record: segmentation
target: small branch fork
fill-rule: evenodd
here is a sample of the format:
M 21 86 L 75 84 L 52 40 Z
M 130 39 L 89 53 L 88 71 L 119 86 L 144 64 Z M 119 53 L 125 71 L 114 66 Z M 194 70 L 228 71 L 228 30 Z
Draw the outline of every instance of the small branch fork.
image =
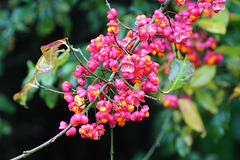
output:
M 63 94 L 64 96 L 65 92 L 63 92 L 49 88 L 44 86 L 40 85 L 38 81 L 36 80 L 35 82 L 37 86 L 37 87 L 47 90 L 45 91 L 49 91 L 59 94 Z

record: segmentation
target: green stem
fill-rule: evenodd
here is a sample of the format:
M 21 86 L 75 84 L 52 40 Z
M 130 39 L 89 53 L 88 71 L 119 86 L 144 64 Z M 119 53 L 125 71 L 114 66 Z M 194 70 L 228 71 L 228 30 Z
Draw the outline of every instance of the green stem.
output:
M 164 95 L 165 95 L 169 92 L 164 91 L 159 87 L 158 86 L 159 91 Z
M 113 160 L 114 151 L 113 140 L 113 128 L 110 128 L 111 132 L 111 145 L 110 154 L 111 160 Z
M 171 44 L 174 52 L 175 57 L 180 60 L 183 60 L 184 59 L 184 55 L 182 54 L 180 50 L 178 50 L 175 43 L 173 43 Z
M 55 136 L 44 143 L 30 150 L 22 152 L 24 153 L 16 157 L 11 159 L 12 160 L 17 160 L 28 157 L 30 155 L 45 147 L 54 142 L 69 130 L 72 126 L 70 123 L 67 127 Z
M 108 0 L 105 0 L 106 4 L 106 5 L 109 9 L 110 10 L 111 9 L 110 2 L 109 4 Z
M 123 106 L 119 104 L 118 105 L 115 101 L 111 100 L 113 99 L 111 98 L 103 91 L 104 92 L 100 92 L 102 93 L 106 96 L 104 97 L 107 97 L 108 100 L 118 106 L 122 108 L 123 108 Z
M 167 116 L 167 117 L 164 122 L 158 136 L 157 137 L 155 141 L 147 153 L 143 159 L 144 160 L 148 160 L 151 156 L 157 147 L 160 147 L 161 141 L 163 137 L 165 132 L 171 116 L 172 111 L 170 110 Z
M 118 47 L 120 48 L 125 52 L 129 54 L 130 54 L 132 53 L 128 53 L 130 52 L 124 48 L 117 42 L 116 36 L 117 35 L 113 34 L 114 35 L 114 39 Z M 126 46 L 127 46 L 127 45 L 126 44 Z

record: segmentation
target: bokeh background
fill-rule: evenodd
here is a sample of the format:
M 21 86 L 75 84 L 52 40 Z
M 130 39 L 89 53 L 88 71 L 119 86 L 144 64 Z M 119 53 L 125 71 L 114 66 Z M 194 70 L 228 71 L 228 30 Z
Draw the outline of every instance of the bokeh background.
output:
M 44 91 L 36 90 L 31 91 L 32 95 L 28 103 L 29 109 L 26 109 L 13 101 L 12 96 L 21 90 L 22 82 L 26 82 L 29 77 L 25 77 L 34 71 L 34 66 L 41 55 L 40 46 L 50 43 L 61 38 L 68 37 L 71 43 L 76 47 L 85 48 L 91 39 L 96 37 L 101 33 L 106 33 L 106 25 L 107 21 L 106 14 L 108 9 L 104 0 L 1 0 L 0 3 L 0 159 L 10 159 L 20 154 L 24 151 L 37 146 L 54 136 L 59 132 L 58 127 L 61 120 L 68 121 L 72 114 L 67 110 L 67 104 L 63 99 L 63 97 L 52 94 L 50 95 Z M 156 150 L 151 158 L 154 160 L 162 159 L 217 160 L 223 160 L 240 159 L 240 102 L 238 96 L 230 101 L 223 101 L 221 112 L 215 115 L 210 115 L 206 113 L 202 115 L 208 134 L 204 139 L 200 138 L 200 134 L 194 133 L 193 144 L 190 146 L 185 144 L 183 139 L 179 138 L 182 124 L 175 124 L 170 122 L 161 144 Z M 116 127 L 114 130 L 114 152 L 115 159 L 128 159 L 137 160 L 142 158 L 153 143 L 160 129 L 169 109 L 165 109 L 159 103 L 149 100 L 146 101 L 151 106 L 150 117 L 140 122 L 129 122 L 123 127 Z M 98 141 L 83 139 L 78 135 L 71 137 L 64 136 L 52 144 L 27 158 L 28 159 L 53 159 L 63 160 L 67 159 L 71 160 L 80 159 L 109 159 L 110 143 L 110 135 L 108 127 L 104 136 Z M 155 0 L 110 0 L 111 6 L 117 9 L 119 13 L 118 18 L 128 24 L 133 26 L 136 15 L 144 13 L 150 16 L 154 10 L 159 7 L 159 3 Z M 229 16 L 234 15 L 229 21 L 226 34 L 217 36 L 220 44 L 225 44 L 229 46 L 239 46 L 240 38 L 240 2 L 236 0 L 229 0 L 226 4 L 229 11 Z M 240 67 L 240 49 L 239 53 L 233 57 L 228 55 L 235 65 L 228 70 L 224 67 L 220 67 L 219 71 L 221 83 L 226 84 L 225 93 L 232 94 L 234 87 L 239 83 Z M 49 75 L 41 78 L 42 83 L 53 88 L 59 88 L 64 80 L 69 79 L 74 68 L 77 63 L 71 55 L 69 61 L 62 66 L 55 77 Z M 174 5 L 169 7 L 173 9 Z

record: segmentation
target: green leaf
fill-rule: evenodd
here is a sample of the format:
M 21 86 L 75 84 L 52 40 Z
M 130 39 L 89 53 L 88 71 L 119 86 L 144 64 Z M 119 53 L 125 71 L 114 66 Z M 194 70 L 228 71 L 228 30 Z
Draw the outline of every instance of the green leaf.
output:
M 220 11 L 216 14 L 211 17 L 211 19 L 217 20 L 221 22 L 227 27 L 229 20 L 229 12 L 227 7 L 224 7 L 226 8 L 222 11 Z
M 64 29 L 64 36 L 70 36 L 71 34 L 72 26 L 73 28 L 71 18 L 70 19 L 69 15 L 63 14 L 59 14 L 58 16 L 57 14 L 58 25 L 62 28 Z
M 35 11 L 36 9 L 34 5 L 30 5 L 32 6 L 23 6 L 15 8 L 12 13 L 11 18 L 12 24 L 16 31 L 24 32 L 28 31 L 29 27 L 28 26 L 33 24 L 35 20 L 36 16 L 36 12 Z
M 230 19 L 228 19 L 232 22 L 238 22 L 239 24 L 240 18 L 240 14 L 232 13 L 230 15 Z
M 46 17 L 44 18 L 39 20 L 37 26 L 37 33 L 38 35 L 43 37 L 50 34 L 51 33 L 52 33 L 55 28 L 55 24 L 54 19 L 53 17 Z
M 234 56 L 228 56 L 227 59 L 226 63 L 227 67 L 227 68 L 231 73 L 234 77 L 238 78 L 240 75 L 240 67 L 235 67 L 238 66 L 240 63 L 240 56 L 232 55 Z
M 0 111 L 4 112 L 8 114 L 12 114 L 15 113 L 16 110 L 14 104 L 6 97 L 8 96 L 6 96 L 2 93 L 0 93 Z
M 217 34 L 226 34 L 226 27 L 224 23 L 223 22 L 216 19 L 215 19 L 204 18 L 200 19 L 195 23 L 199 26 L 205 30 L 212 33 Z
M 215 82 L 212 80 L 213 81 L 209 81 L 206 85 L 207 87 L 213 91 L 217 91 L 218 88 Z
M 170 82 L 170 88 L 168 92 L 172 91 L 173 90 L 177 89 L 181 87 L 189 81 L 190 81 L 191 77 L 192 77 L 195 70 L 195 69 L 194 65 L 190 63 L 187 57 L 187 55 L 184 60 L 178 60 L 175 56 L 170 63 L 169 67 L 169 71 L 168 78 Z
M 26 63 L 28 69 L 28 73 L 26 77 L 25 77 L 23 81 L 23 85 L 28 83 L 32 78 L 33 76 L 34 78 L 35 70 L 36 72 L 35 65 L 31 60 L 28 60 Z
M 53 109 L 56 105 L 57 104 L 57 100 L 58 94 L 50 92 L 45 90 L 41 90 L 40 93 L 41 98 L 44 99 L 45 103 L 48 107 L 49 109 Z
M 214 95 L 215 95 L 215 98 L 216 102 L 215 100 L 216 105 L 220 106 L 221 105 L 222 105 L 225 98 L 225 94 L 226 94 L 225 90 L 222 88 L 221 88 L 217 90 Z
M 236 139 L 239 143 L 240 141 L 240 129 L 239 131 L 238 127 L 240 123 L 240 115 L 238 114 L 237 114 L 232 117 L 231 118 L 232 127 L 230 128 L 233 128 L 232 131 L 234 139 Z
M 176 149 L 178 153 L 181 157 L 185 157 L 186 155 L 190 153 L 190 148 L 184 140 L 184 138 L 180 136 L 178 137 L 177 138 L 175 144 Z
M 13 129 L 12 128 L 11 124 L 7 121 L 5 119 L 1 119 L 1 116 L 0 119 L 0 139 L 2 135 L 10 135 L 11 134 Z
M 231 2 L 235 3 L 236 5 L 240 5 L 240 2 L 237 0 L 232 0 Z
M 53 87 L 53 85 L 56 81 L 56 78 L 54 74 L 53 75 L 53 71 L 49 71 L 51 72 L 48 72 L 44 74 L 38 75 L 37 80 L 38 78 L 38 82 L 42 84 L 43 86 L 48 87 Z
M 45 1 L 40 1 L 40 2 L 38 6 L 39 12 L 37 24 L 36 29 L 37 34 L 41 37 L 47 36 L 48 35 L 52 32 L 53 32 L 56 26 L 54 14 L 52 9 L 51 2 Z
M 223 135 L 224 137 L 225 131 L 228 127 L 229 129 L 230 113 L 226 111 L 222 111 L 220 112 L 214 116 L 209 126 L 209 136 L 210 134 L 213 138 L 218 139 L 222 138 Z
M 240 55 L 240 45 L 234 46 L 230 46 L 223 44 L 225 45 L 222 45 L 215 49 L 214 52 L 216 52 L 228 55 Z
M 67 50 L 58 56 L 57 59 L 56 65 L 54 69 L 55 72 L 57 68 L 62 65 L 68 60 L 69 56 L 69 52 L 70 50 L 69 49 Z
M 193 142 L 192 131 L 192 129 L 190 127 L 186 126 L 184 126 L 183 128 L 182 126 L 181 132 L 181 136 L 184 140 L 186 144 L 187 144 L 190 148 Z
M 197 88 L 195 87 L 200 87 L 204 85 L 210 81 L 212 80 L 216 73 L 216 66 L 214 65 L 203 65 L 197 69 L 196 70 L 190 82 L 189 81 L 189 86 L 192 87 Z
M 203 89 L 199 88 L 201 89 L 199 89 L 195 91 L 196 93 L 196 97 L 201 106 L 206 110 L 214 114 L 216 114 L 218 112 L 218 108 L 215 102 L 215 100 L 211 94 L 207 91 Z
M 197 108 L 195 103 L 192 101 L 187 99 L 181 98 L 178 101 L 180 111 L 181 111 L 183 118 L 185 122 L 192 130 L 203 133 L 206 133 L 206 131 L 203 124 L 202 119 Z

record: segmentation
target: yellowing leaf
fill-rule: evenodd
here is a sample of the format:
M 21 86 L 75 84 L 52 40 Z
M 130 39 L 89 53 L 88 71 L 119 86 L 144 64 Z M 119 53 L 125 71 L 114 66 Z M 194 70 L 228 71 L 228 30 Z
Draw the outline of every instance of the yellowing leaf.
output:
M 39 59 L 37 63 L 35 69 L 36 67 L 36 71 L 35 74 L 37 75 L 49 72 L 50 71 L 53 69 L 53 66 L 48 64 L 48 63 L 43 55 L 39 58 Z
M 49 65 L 51 65 L 53 61 L 53 59 L 55 56 L 56 51 L 59 46 L 63 44 L 66 44 L 66 40 L 65 39 L 67 38 L 63 38 L 63 39 L 58 40 L 46 45 L 42 46 L 40 47 L 42 48 L 40 48 L 42 52 L 45 59 Z
M 231 100 L 236 97 L 240 96 L 240 84 L 238 84 L 234 89 L 233 93 L 229 96 L 230 101 Z
M 13 97 L 14 101 L 18 102 L 19 104 L 27 108 L 26 102 L 27 98 L 27 93 L 32 87 L 36 87 L 37 88 L 36 84 L 35 86 L 36 75 L 34 75 L 34 76 L 24 87 L 21 91 L 15 94 L 14 95 Z
M 201 117 L 195 103 L 193 101 L 183 98 L 182 98 L 178 100 L 179 108 L 182 114 L 183 118 L 185 122 L 189 127 L 195 131 L 205 133 L 206 131 L 203 124 Z
M 46 73 L 54 69 L 54 65 L 55 66 L 57 61 L 57 57 L 55 55 L 56 52 L 58 47 L 63 44 L 66 44 L 66 38 L 64 38 L 51 43 L 47 45 L 45 45 L 41 47 L 42 55 L 39 59 L 35 67 L 35 71 L 34 75 L 31 80 L 27 83 L 21 91 L 15 94 L 14 95 L 13 97 L 14 101 L 18 102 L 19 104 L 24 106 L 27 107 L 26 103 L 27 99 L 27 92 L 33 87 L 37 87 L 35 84 L 37 76 L 38 75 Z

